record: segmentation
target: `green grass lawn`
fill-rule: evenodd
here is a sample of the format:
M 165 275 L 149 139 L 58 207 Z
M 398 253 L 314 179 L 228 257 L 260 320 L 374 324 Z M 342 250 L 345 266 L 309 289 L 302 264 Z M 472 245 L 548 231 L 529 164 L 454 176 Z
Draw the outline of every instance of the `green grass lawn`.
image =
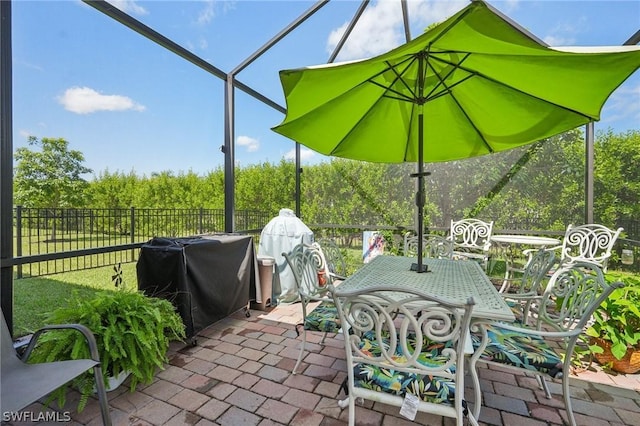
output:
M 91 297 L 96 291 L 116 289 L 112 281 L 112 277 L 115 273 L 112 266 L 87 270 L 67 272 L 46 277 L 26 278 L 14 280 L 14 333 L 16 337 L 31 333 L 45 324 L 44 320 L 48 313 L 59 307 L 68 306 L 71 300 L 71 296 L 76 292 L 83 297 Z M 136 263 L 122 264 L 122 274 L 124 285 L 128 288 L 137 288 Z

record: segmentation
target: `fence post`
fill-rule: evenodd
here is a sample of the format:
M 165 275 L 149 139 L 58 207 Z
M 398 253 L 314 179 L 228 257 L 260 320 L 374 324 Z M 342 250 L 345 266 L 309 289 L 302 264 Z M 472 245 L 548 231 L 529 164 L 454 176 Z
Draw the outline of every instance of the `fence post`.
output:
M 199 234 L 203 234 L 204 232 L 204 217 L 203 219 L 204 213 L 204 208 L 202 207 L 199 208 L 198 232 Z
M 130 207 L 130 241 L 131 243 L 135 243 L 135 207 Z M 135 251 L 133 248 L 131 251 L 131 262 L 133 262 L 135 258 Z
M 21 224 L 22 220 L 22 205 L 18 205 L 16 208 L 16 256 L 18 257 L 22 256 L 22 228 Z M 17 266 L 17 278 L 19 279 L 23 277 L 22 265 L 21 264 Z

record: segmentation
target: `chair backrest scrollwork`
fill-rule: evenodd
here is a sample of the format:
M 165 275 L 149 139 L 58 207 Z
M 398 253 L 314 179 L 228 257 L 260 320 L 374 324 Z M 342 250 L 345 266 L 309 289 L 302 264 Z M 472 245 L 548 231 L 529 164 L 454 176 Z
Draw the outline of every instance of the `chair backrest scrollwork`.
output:
M 513 293 L 518 293 L 522 294 L 527 293 L 538 293 L 542 284 L 550 270 L 554 266 L 556 259 L 555 252 L 551 249 L 539 249 L 532 252 L 529 259 L 526 264 L 523 271 L 522 276 L 519 281 L 519 288 Z
M 327 294 L 327 286 L 329 283 L 327 273 L 328 272 L 324 255 L 317 245 L 298 244 L 288 253 L 282 253 L 286 261 L 293 272 L 298 292 L 303 308 L 303 313 L 306 317 L 306 306 L 310 301 L 324 299 Z
M 454 242 L 440 235 L 428 234 L 423 236 L 423 250 L 422 252 L 424 257 L 444 259 L 451 259 L 453 255 Z M 418 248 L 418 236 L 411 232 L 405 233 L 403 251 L 404 256 L 413 257 L 417 256 Z
M 342 280 L 346 279 L 347 273 L 347 266 L 343 255 L 338 245 L 332 240 L 324 238 L 319 240 L 316 242 L 323 254 L 325 259 L 328 271 L 332 280 Z
M 605 278 L 601 268 L 592 262 L 577 262 L 562 265 L 551 277 L 540 302 L 538 313 L 537 328 L 541 329 L 542 323 L 547 324 L 559 331 L 578 330 L 584 329 L 595 311 L 610 294 L 614 289 L 622 287 L 621 283 L 608 284 Z
M 561 251 L 561 263 L 586 262 L 591 262 L 596 264 L 602 268 L 606 273 L 608 261 L 611 256 L 614 245 L 620 234 L 624 230 L 621 227 L 614 230 L 599 224 L 588 224 L 576 226 L 570 224 L 567 228 L 562 244 Z
M 449 237 L 455 244 L 455 249 L 469 249 L 481 251 L 488 251 L 491 244 L 490 240 L 492 233 L 493 225 L 493 221 L 487 222 L 477 219 L 464 219 L 457 221 L 452 220 L 449 233 Z

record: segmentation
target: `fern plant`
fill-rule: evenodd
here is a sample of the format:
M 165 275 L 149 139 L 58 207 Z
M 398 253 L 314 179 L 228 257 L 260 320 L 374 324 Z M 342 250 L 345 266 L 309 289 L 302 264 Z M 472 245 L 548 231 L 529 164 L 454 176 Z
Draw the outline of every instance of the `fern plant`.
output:
M 105 384 L 110 376 L 115 377 L 122 372 L 131 372 L 130 391 L 134 391 L 138 383 L 150 384 L 157 370 L 164 368 L 164 364 L 168 362 L 167 353 L 170 341 L 175 340 L 183 341 L 185 337 L 185 328 L 181 317 L 177 314 L 173 305 L 167 300 L 146 296 L 140 292 L 121 288 L 116 291 L 104 290 L 91 299 L 83 299 L 74 294 L 72 307 L 55 309 L 46 320 L 50 324 L 77 323 L 87 326 L 94 334 L 98 347 Z M 40 343 L 31 357 L 32 362 L 39 362 L 83 358 L 90 358 L 88 347 L 82 338 L 75 333 L 60 331 L 51 331 L 40 338 Z M 66 393 L 70 386 L 77 388 L 82 395 L 77 410 L 82 411 L 93 391 L 93 374 L 89 371 L 82 376 L 52 393 L 50 401 L 57 398 L 60 406 L 65 405 Z

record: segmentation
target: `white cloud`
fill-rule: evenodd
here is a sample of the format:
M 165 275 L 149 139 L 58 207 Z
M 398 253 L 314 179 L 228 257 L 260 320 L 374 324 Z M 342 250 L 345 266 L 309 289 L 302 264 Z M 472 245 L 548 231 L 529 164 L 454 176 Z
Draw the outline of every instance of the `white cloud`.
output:
M 367 8 L 360 18 L 342 49 L 339 56 L 340 60 L 346 60 L 359 59 L 376 55 L 401 44 L 403 40 L 400 32 L 395 29 L 402 20 L 401 10 L 398 2 L 384 1 L 380 1 Z M 349 23 L 345 21 L 343 25 L 330 33 L 328 43 L 328 50 L 332 52 L 344 33 Z
M 20 130 L 19 133 L 19 135 L 25 139 L 28 139 L 31 135 L 32 137 L 33 133 L 27 130 Z
M 574 45 L 576 42 L 576 36 L 582 32 L 588 27 L 588 23 L 586 17 L 580 17 L 570 22 L 561 22 L 555 25 L 548 35 L 544 36 L 543 39 L 549 46 L 565 46 Z
M 215 4 L 213 0 L 205 0 L 203 9 L 199 13 L 197 20 L 198 25 L 205 25 L 211 22 L 215 16 Z
M 340 61 L 360 59 L 375 56 L 397 47 L 406 41 L 403 24 L 402 11 L 398 0 L 379 0 L 367 7 L 349 36 L 338 57 Z M 420 34 L 432 22 L 441 22 L 468 4 L 468 1 L 408 1 L 409 17 L 414 27 L 420 28 Z M 349 22 L 345 22 L 344 24 L 330 33 L 327 43 L 327 50 L 332 53 L 348 26 Z M 419 34 L 411 34 L 412 38 Z
M 128 110 L 143 111 L 147 108 L 142 105 L 138 104 L 128 97 L 119 95 L 105 95 L 87 87 L 73 87 L 66 90 L 62 96 L 58 97 L 58 101 L 66 110 L 80 114 L 87 114 L 99 111 L 121 111 Z
M 109 3 L 113 4 L 117 8 L 126 13 L 133 15 L 147 15 L 149 12 L 143 7 L 137 4 L 135 0 L 109 0 Z
M 548 35 L 543 38 L 543 41 L 549 45 L 550 46 L 569 46 L 574 44 L 575 42 L 575 38 L 571 37 L 566 37 L 554 35 Z
M 316 153 L 310 149 L 304 148 L 301 147 L 300 152 L 301 161 L 308 161 L 315 157 Z M 295 160 L 296 151 L 295 148 L 285 153 L 284 157 L 285 159 L 286 160 Z
M 429 24 L 442 22 L 465 7 L 469 4 L 469 0 L 441 1 L 436 0 L 434 1 L 408 1 L 409 16 L 411 21 L 422 29 L 421 33 Z M 412 34 L 412 38 L 415 38 L 418 34 Z M 400 31 L 404 31 L 401 27 Z
M 634 120 L 640 122 L 640 82 L 636 86 L 621 86 L 611 95 L 606 104 L 602 114 L 602 122 L 606 123 L 610 123 L 623 120 Z
M 260 145 L 259 141 L 256 139 L 252 138 L 248 136 L 238 136 L 236 140 L 236 145 L 239 146 L 246 147 L 247 152 L 254 152 L 258 150 Z

